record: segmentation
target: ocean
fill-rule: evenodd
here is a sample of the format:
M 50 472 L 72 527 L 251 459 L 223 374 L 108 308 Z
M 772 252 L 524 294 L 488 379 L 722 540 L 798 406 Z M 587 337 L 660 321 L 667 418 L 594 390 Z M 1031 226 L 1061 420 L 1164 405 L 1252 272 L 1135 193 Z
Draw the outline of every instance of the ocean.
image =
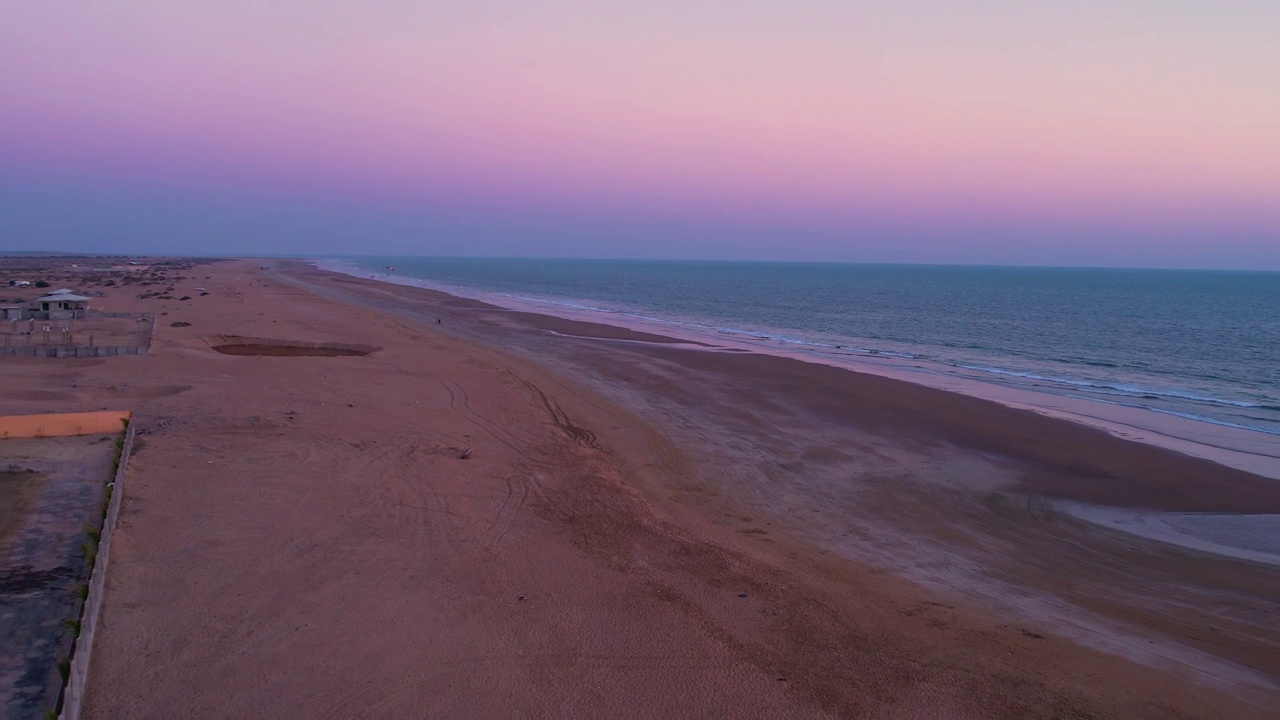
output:
M 794 352 L 853 355 L 909 364 L 913 371 L 957 375 L 988 383 L 1149 410 L 1199 421 L 1280 436 L 1280 273 L 1270 272 L 734 262 L 363 257 L 342 259 L 340 264 L 372 274 L 394 266 L 394 273 L 446 291 L 504 297 L 556 309 L 624 316 L 684 328 L 774 341 Z

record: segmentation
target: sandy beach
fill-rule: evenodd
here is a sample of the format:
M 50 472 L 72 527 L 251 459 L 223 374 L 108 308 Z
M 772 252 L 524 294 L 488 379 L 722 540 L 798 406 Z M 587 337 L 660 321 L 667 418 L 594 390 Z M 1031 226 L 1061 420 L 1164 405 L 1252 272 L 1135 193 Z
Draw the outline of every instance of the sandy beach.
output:
M 168 300 L 108 287 L 100 303 L 107 310 L 157 313 L 149 355 L 87 359 L 4 359 L 0 395 L 6 414 L 131 409 L 139 434 L 115 541 L 87 699 L 88 718 L 607 717 L 1127 718 L 1269 718 L 1280 704 L 1280 566 L 1090 520 L 1079 508 L 1184 517 L 1280 514 L 1280 481 L 998 402 L 793 358 L 727 351 L 679 338 L 495 307 L 478 301 L 317 270 L 304 262 L 255 260 L 196 265 Z

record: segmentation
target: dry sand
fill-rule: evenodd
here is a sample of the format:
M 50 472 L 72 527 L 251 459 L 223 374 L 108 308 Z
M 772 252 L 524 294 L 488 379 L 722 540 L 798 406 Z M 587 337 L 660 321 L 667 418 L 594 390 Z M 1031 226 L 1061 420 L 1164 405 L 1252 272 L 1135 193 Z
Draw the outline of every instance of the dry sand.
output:
M 185 302 L 107 295 L 108 309 L 161 312 L 150 356 L 83 360 L 7 360 L 0 364 L 0 400 L 6 413 L 117 408 L 135 410 L 141 441 L 131 465 L 90 679 L 87 717 L 597 717 L 1264 718 L 1280 705 L 1280 569 L 1123 534 L 1055 511 L 1055 500 L 1170 512 L 1280 512 L 1280 483 L 1052 418 L 932 389 L 789 359 L 707 350 L 625 330 L 507 311 L 444 295 L 320 272 L 301 264 L 236 262 L 197 267 L 179 291 L 205 286 L 210 294 Z M 284 340 L 262 355 L 244 354 L 272 339 Z

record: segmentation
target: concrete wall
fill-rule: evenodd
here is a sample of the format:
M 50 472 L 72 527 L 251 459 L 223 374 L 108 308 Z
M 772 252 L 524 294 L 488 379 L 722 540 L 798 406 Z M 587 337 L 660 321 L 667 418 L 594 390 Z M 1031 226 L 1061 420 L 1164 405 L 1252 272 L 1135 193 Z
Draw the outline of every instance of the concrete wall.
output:
M 10 347 L 0 347 L 0 357 L 66 358 L 87 357 L 101 357 L 125 355 L 139 355 L 148 353 L 148 346 L 71 346 L 40 345 L 36 346 Z
M 27 415 L 0 416 L 0 438 L 60 437 L 65 436 L 121 432 L 131 416 L 130 411 L 96 411 L 92 412 Z
M 120 461 L 113 479 L 111 498 L 104 518 L 94 566 L 80 620 L 80 631 L 72 651 L 67 682 L 62 694 L 62 709 L 59 717 L 63 720 L 79 720 L 87 686 L 90 658 L 97 625 L 105 592 L 105 579 L 108 567 L 112 537 L 124 496 L 124 481 L 135 438 L 135 426 L 131 424 L 125 433 Z

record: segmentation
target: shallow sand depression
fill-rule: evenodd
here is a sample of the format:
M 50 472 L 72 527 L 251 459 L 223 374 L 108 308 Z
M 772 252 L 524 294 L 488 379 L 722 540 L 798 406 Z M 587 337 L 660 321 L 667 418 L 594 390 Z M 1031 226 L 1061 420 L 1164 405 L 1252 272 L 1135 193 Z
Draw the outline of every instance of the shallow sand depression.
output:
M 299 341 L 282 339 L 254 338 L 234 336 L 219 336 L 211 340 L 211 349 L 224 355 L 243 356 L 297 357 L 320 357 L 365 356 L 382 349 L 373 345 Z

